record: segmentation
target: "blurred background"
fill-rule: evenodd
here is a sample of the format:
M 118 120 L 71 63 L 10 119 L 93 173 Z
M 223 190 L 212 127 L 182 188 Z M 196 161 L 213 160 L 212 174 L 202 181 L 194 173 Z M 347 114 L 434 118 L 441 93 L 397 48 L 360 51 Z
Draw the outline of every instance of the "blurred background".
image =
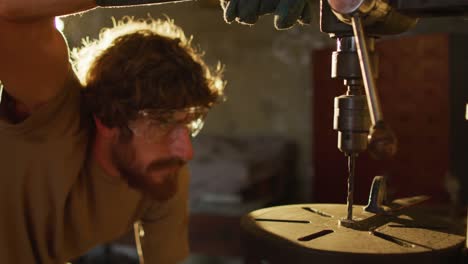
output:
M 290 30 L 280 31 L 273 28 L 273 15 L 264 16 L 253 26 L 225 23 L 218 0 L 200 0 L 182 3 L 140 7 L 104 9 L 100 8 L 84 13 L 57 19 L 57 27 L 61 28 L 71 48 L 79 46 L 83 37 L 97 38 L 101 27 L 112 27 L 112 17 L 120 20 L 123 16 L 163 18 L 169 17 L 182 27 L 187 35 L 193 35 L 194 41 L 205 53 L 207 63 L 214 66 L 218 61 L 225 65 L 225 73 L 227 101 L 215 107 L 209 114 L 203 132 L 194 140 L 195 158 L 190 165 L 192 175 L 190 203 L 191 207 L 191 218 L 190 235 L 192 255 L 185 263 L 243 263 L 238 236 L 240 216 L 259 208 L 276 205 L 295 203 L 328 202 L 346 203 L 346 161 L 336 146 L 336 133 L 332 128 L 333 97 L 345 92 L 340 81 L 330 81 L 330 55 L 335 45 L 333 40 L 319 31 L 319 1 L 314 1 L 314 18 L 311 26 L 296 26 Z M 420 54 L 434 53 L 433 49 L 423 49 L 433 43 L 443 51 L 448 51 L 448 47 L 438 45 L 437 39 L 412 40 L 410 36 L 417 34 L 434 35 L 450 38 L 451 34 L 461 34 L 468 30 L 466 19 L 452 19 L 422 20 L 408 35 L 407 41 L 420 43 Z M 73 263 L 137 263 L 131 233 L 116 241 L 99 247 Z M 442 202 L 451 199 L 444 180 L 448 171 L 448 140 L 449 123 L 427 123 L 423 126 L 437 126 L 447 133 L 430 138 L 438 149 L 431 148 L 435 155 L 445 157 L 437 164 L 437 158 L 432 166 L 439 166 L 434 184 L 423 190 L 435 191 Z M 423 101 L 431 105 L 433 110 L 447 109 L 442 120 L 449 119 L 448 100 L 440 100 L 434 104 L 429 99 L 441 99 L 436 96 L 427 96 Z M 357 186 L 361 195 L 356 198 L 356 203 L 365 203 L 371 178 L 363 176 Z M 433 89 L 447 89 L 450 73 L 446 71 L 444 79 L 435 85 Z M 387 57 L 398 56 L 404 58 L 418 50 L 413 48 L 397 54 L 385 53 L 385 47 L 383 52 Z M 417 79 L 413 82 L 423 86 L 432 81 L 427 79 L 427 72 L 422 72 L 425 83 Z M 395 120 L 400 121 L 412 116 L 411 110 L 407 110 Z M 390 42 L 387 46 L 387 51 L 396 46 L 405 47 L 405 43 Z M 402 133 L 413 133 L 407 122 L 400 123 L 401 127 L 408 127 Z M 413 152 L 405 152 L 406 165 L 410 163 Z M 401 85 L 405 91 L 418 91 L 411 85 Z M 384 110 L 391 112 L 391 103 L 383 102 Z M 424 174 L 434 169 L 428 166 L 418 173 Z M 414 66 L 421 57 L 415 57 L 415 61 L 406 63 Z M 380 172 L 368 169 L 369 174 L 375 175 Z M 396 61 L 392 69 L 400 69 Z M 317 164 L 325 164 L 318 171 Z M 415 102 L 407 101 L 410 106 Z

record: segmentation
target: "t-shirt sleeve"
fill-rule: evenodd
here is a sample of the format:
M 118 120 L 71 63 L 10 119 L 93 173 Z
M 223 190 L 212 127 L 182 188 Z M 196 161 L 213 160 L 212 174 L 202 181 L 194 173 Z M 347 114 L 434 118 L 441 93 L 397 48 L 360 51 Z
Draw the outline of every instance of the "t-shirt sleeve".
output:
M 36 109 L 30 116 L 20 123 L 16 124 L 11 124 L 3 120 L 0 123 L 1 132 L 5 134 L 4 137 L 14 137 L 22 139 L 27 139 L 34 138 L 48 144 L 61 140 L 66 143 L 78 137 L 78 134 L 83 132 L 82 126 L 84 122 L 81 107 L 81 99 L 80 95 L 82 87 L 71 67 L 67 73 L 62 89 L 53 97 L 47 102 Z
M 165 263 L 170 264 L 175 263 L 179 263 L 185 259 L 189 254 L 188 231 L 188 194 L 189 176 L 188 169 L 184 167 L 179 177 L 179 190 L 176 195 L 167 202 L 163 203 L 155 203 L 144 215 L 141 220 L 144 232 L 144 236 L 141 240 L 144 262 L 146 264 L 152 264 Z

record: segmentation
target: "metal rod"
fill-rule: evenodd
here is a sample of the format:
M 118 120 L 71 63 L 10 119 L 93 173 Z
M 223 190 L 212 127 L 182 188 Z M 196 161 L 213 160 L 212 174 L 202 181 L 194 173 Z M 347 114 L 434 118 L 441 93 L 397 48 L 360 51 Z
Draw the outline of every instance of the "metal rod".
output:
M 133 224 L 134 229 L 134 235 L 136 247 L 137 252 L 139 260 L 139 264 L 143 264 L 145 263 L 143 253 L 144 253 L 142 248 L 144 233 L 144 229 L 142 224 L 141 221 L 138 221 Z
M 356 155 L 355 154 L 352 154 L 348 155 L 348 184 L 347 205 L 347 220 L 352 220 L 353 208 L 354 198 L 353 200 L 354 192 L 354 177 L 355 165 Z
M 378 122 L 383 120 L 383 115 L 381 110 L 380 103 L 377 92 L 376 87 L 375 80 L 373 76 L 371 61 L 370 60 L 365 36 L 362 21 L 359 15 L 354 15 L 352 18 L 352 24 L 357 48 L 362 76 L 367 97 L 366 96 L 370 112 L 371 121 L 374 126 Z

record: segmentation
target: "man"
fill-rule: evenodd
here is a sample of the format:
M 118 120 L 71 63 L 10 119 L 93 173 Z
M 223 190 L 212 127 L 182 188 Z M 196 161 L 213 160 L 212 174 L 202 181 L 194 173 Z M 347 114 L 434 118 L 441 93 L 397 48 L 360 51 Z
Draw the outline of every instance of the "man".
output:
M 0 207 L 3 214 L 0 220 L 0 258 L 3 263 L 63 263 L 84 253 L 95 245 L 113 240 L 131 228 L 134 221 L 141 220 L 146 234 L 143 241 L 143 252 L 146 263 L 177 263 L 188 254 L 187 231 L 187 172 L 184 166 L 193 156 L 190 134 L 198 131 L 209 108 L 222 97 L 223 82 L 220 78 L 220 70 L 211 71 L 202 61 L 198 52 L 191 48 L 189 39 L 171 21 L 123 21 L 103 33 L 99 41 L 88 43 L 82 50 L 74 52 L 75 66 L 84 86 L 83 90 L 68 62 L 67 46 L 60 33 L 55 30 L 53 16 L 93 7 L 93 1 L 82 1 L 82 6 L 75 0 L 56 2 L 52 10 L 45 0 L 32 2 L 13 13 L 3 13 L 0 22 L 0 55 L 1 59 L 0 74 L 4 87 L 1 105 L 0 143 L 1 149 Z
M 143 253 L 146 263 L 178 263 L 188 254 L 187 231 L 187 189 L 188 177 L 185 165 L 194 155 L 189 137 L 200 129 L 207 111 L 222 97 L 224 83 L 219 69 L 212 71 L 206 66 L 180 30 L 169 21 L 125 21 L 104 32 L 98 42 L 88 43 L 83 49 L 75 51 L 73 57 L 76 74 L 69 62 L 68 49 L 63 37 L 54 27 L 54 17 L 95 8 L 95 0 L 0 0 L 0 79 L 3 85 L 0 109 L 0 198 L 0 258 L 2 263 L 63 263 L 84 253 L 95 245 L 113 240 L 131 228 L 135 221 L 142 221 L 144 229 Z

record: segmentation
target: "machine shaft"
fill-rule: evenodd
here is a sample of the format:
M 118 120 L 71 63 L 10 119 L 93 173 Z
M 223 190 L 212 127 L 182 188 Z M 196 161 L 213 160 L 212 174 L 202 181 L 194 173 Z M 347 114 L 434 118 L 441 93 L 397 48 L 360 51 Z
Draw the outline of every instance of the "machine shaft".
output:
M 359 14 L 354 14 L 351 19 L 358 53 L 360 66 L 366 94 L 372 126 L 369 137 L 369 152 L 375 159 L 387 159 L 395 155 L 397 148 L 397 140 L 394 134 L 384 121 L 376 86 L 374 75 L 367 45 L 367 39 L 364 30 L 361 15 Z
M 354 15 L 352 18 L 352 24 L 356 42 L 357 50 L 358 55 L 361 68 L 362 76 L 367 96 L 368 104 L 370 111 L 370 115 L 372 124 L 374 125 L 378 122 L 383 120 L 383 116 L 379 100 L 375 83 L 374 75 L 372 71 L 371 61 L 369 57 L 366 40 L 362 23 L 362 21 L 359 15 Z
M 347 156 L 348 158 L 348 182 L 347 203 L 347 220 L 352 220 L 353 211 L 354 195 L 354 176 L 355 166 L 356 156 L 355 154 L 351 154 Z

